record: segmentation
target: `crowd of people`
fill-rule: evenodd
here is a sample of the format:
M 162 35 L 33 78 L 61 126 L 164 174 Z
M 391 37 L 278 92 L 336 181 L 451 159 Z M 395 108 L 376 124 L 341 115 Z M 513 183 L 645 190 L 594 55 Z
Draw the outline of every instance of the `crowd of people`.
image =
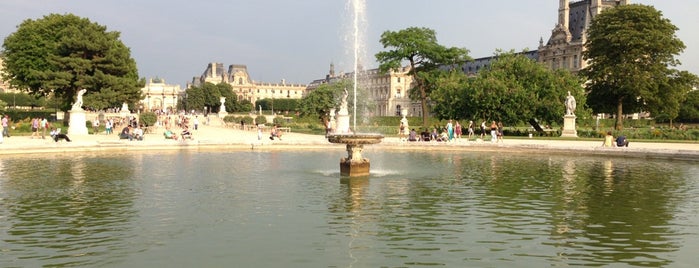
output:
M 447 124 L 443 126 L 434 126 L 431 130 L 424 128 L 418 133 L 415 128 L 410 129 L 405 140 L 413 142 L 421 141 L 428 142 L 432 141 L 439 142 L 448 142 L 461 141 L 464 137 L 464 130 L 467 134 L 466 141 L 484 141 L 487 135 L 487 130 L 489 130 L 492 143 L 504 142 L 504 128 L 502 122 L 497 123 L 493 120 L 489 127 L 486 127 L 486 121 L 483 121 L 480 126 L 480 135 L 476 135 L 476 127 L 473 121 L 469 121 L 468 125 L 465 127 L 457 121 L 452 120 L 448 120 Z M 402 121 L 399 127 L 399 138 L 402 142 L 405 125 Z

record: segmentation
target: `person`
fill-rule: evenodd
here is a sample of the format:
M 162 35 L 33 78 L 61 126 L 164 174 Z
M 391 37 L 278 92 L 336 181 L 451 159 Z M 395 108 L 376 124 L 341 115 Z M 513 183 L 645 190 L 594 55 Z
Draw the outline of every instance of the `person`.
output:
M 498 122 L 497 140 L 497 142 L 504 142 L 503 138 L 504 134 L 504 128 L 502 122 L 500 122 L 502 121 Z
M 403 141 L 406 137 L 406 127 L 403 122 L 400 122 L 398 134 L 399 134 L 399 141 Z
M 119 135 L 119 138 L 122 139 L 128 139 L 131 141 L 133 140 L 133 136 L 131 133 L 131 127 L 130 125 L 126 125 L 128 126 L 124 127 Z
M 452 122 L 451 118 L 446 125 L 446 130 L 448 137 L 448 141 L 452 141 L 454 138 L 454 130 Z
M 497 135 L 498 127 L 495 121 L 492 121 L 491 126 L 490 124 L 491 138 L 491 142 L 494 143 L 497 141 Z
M 462 133 L 462 127 L 458 121 L 457 121 L 455 125 L 455 131 L 454 129 L 455 134 L 455 138 L 459 140 L 461 139 Z
M 143 130 L 139 124 L 133 131 L 133 138 L 139 141 L 142 141 L 144 137 L 143 134 Z
M 271 131 L 270 140 L 274 140 L 275 137 L 279 139 L 280 140 L 282 140 L 282 132 L 278 127 L 277 125 L 274 125 Z
M 2 118 L 1 123 L 3 128 L 3 132 L 2 133 L 3 137 L 10 137 L 9 130 L 9 115 L 6 115 Z
M 430 139 L 433 141 L 437 141 L 439 136 L 438 137 L 437 129 L 435 128 L 433 128 L 433 130 L 430 135 Z
M 472 120 L 469 121 L 468 130 L 468 140 L 470 141 L 475 134 L 474 131 L 474 124 Z
M 93 130 L 93 134 L 97 134 L 99 130 L 100 123 L 98 118 L 97 118 L 93 121 L 92 126 Z
M 408 141 L 409 141 L 413 142 L 418 140 L 417 137 L 417 131 L 416 133 L 415 129 L 412 129 L 409 134 Z
M 486 134 L 486 124 L 485 120 L 483 120 L 480 126 L 481 134 L 481 140 L 484 140 L 484 138 Z
M 66 142 L 71 142 L 71 139 L 66 135 L 61 133 L 61 129 L 52 128 L 50 135 L 54 140 L 56 142 L 57 142 L 62 139 L 68 141 Z
M 616 146 L 619 147 L 628 147 L 629 142 L 628 141 L 625 136 L 626 135 L 621 135 L 616 138 Z
M 113 122 L 112 119 L 107 119 L 105 123 L 105 129 L 106 135 L 108 135 L 112 133 Z
M 608 131 L 604 139 L 602 147 L 614 147 L 614 138 L 611 131 Z
M 166 129 L 163 134 L 165 138 L 165 139 L 169 139 L 178 140 L 178 136 L 173 132 L 171 130 L 169 127 L 166 127 Z
M 194 121 L 193 119 L 194 129 L 195 131 L 198 130 L 199 120 L 198 121 L 198 116 L 195 116 Z
M 40 121 L 41 137 L 43 139 L 45 139 L 46 133 L 49 126 L 48 120 L 44 117 L 42 117 Z
M 192 135 L 188 128 L 189 127 L 185 125 L 184 128 L 181 133 L 180 137 L 183 139 L 192 139 Z
M 31 122 L 31 129 L 32 133 L 31 135 L 31 139 L 34 139 L 35 135 L 38 139 L 39 135 L 39 119 L 37 118 L 33 118 Z

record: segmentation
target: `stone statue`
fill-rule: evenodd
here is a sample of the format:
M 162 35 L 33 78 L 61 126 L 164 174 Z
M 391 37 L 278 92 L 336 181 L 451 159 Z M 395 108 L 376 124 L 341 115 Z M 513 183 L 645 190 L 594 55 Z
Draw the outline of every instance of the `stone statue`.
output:
M 86 91 L 84 88 L 77 91 L 76 103 L 75 101 L 74 105 L 73 103 L 72 110 L 82 110 L 83 102 L 83 96 Z
M 346 88 L 345 87 L 344 91 L 341 101 L 341 108 L 345 108 L 346 109 L 348 104 L 347 100 L 348 94 L 348 92 Z
M 222 113 L 226 113 L 225 103 L 226 99 L 225 97 L 220 97 L 220 104 L 221 102 L 220 111 L 218 112 Z
M 574 114 L 576 107 L 576 102 L 575 98 L 571 95 L 570 91 L 568 91 L 568 96 L 567 96 L 565 101 L 566 111 L 566 115 L 574 115 Z

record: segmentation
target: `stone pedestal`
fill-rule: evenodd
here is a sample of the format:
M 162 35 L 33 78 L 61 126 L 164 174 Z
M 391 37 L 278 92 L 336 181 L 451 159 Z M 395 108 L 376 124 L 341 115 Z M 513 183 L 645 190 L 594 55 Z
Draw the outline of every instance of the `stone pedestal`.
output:
M 354 177 L 369 176 L 370 172 L 370 163 L 369 159 L 362 157 L 361 153 L 363 149 L 363 144 L 355 145 L 347 144 L 346 147 L 347 147 L 348 157 L 346 158 L 342 158 L 340 162 L 340 170 L 341 176 Z
M 561 137 L 572 137 L 577 138 L 577 132 L 575 124 L 576 116 L 574 115 L 565 115 L 564 118 L 564 124 L 562 133 Z
M 225 118 L 228 114 L 227 112 L 223 111 L 221 112 L 219 112 L 218 115 L 219 118 Z
M 88 129 L 86 125 L 86 116 L 85 111 L 81 109 L 82 110 L 73 110 L 69 111 L 69 128 L 67 134 L 70 135 L 88 135 Z

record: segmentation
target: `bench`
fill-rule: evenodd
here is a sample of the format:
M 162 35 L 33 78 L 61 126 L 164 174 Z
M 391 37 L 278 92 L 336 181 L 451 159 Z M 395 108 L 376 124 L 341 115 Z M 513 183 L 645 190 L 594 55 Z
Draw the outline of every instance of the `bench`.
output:
M 291 133 L 291 128 L 289 127 L 278 127 L 277 129 L 281 130 L 287 133 Z

